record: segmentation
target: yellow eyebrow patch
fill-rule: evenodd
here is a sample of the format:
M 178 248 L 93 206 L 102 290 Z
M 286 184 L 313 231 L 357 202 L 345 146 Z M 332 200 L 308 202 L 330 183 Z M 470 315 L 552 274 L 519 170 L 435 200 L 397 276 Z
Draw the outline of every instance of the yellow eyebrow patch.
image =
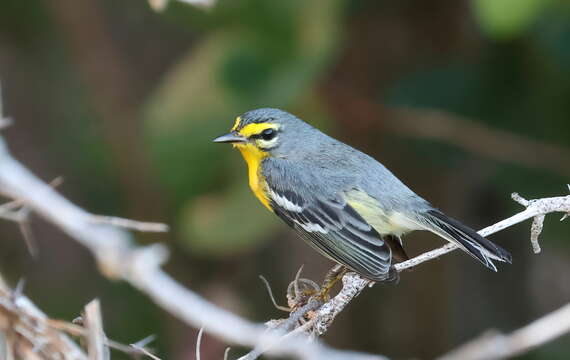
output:
M 238 116 L 236 119 L 234 124 L 230 131 L 235 131 L 239 126 L 241 122 L 241 117 Z
M 239 132 L 243 136 L 247 137 L 261 133 L 263 130 L 270 129 L 278 129 L 279 126 L 277 124 L 265 123 L 252 123 L 243 127 Z

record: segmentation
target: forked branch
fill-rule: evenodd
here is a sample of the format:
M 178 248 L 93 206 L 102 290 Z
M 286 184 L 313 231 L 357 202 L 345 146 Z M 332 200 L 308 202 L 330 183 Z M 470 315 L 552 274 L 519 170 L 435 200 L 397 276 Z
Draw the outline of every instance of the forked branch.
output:
M 561 212 L 565 214 L 561 220 L 564 220 L 570 212 L 570 195 L 540 199 L 528 200 L 524 199 L 520 195 L 513 193 L 512 198 L 519 203 L 527 208 L 526 209 L 510 217 L 495 224 L 478 231 L 481 236 L 485 237 L 498 232 L 528 219 L 533 218 L 534 220 L 531 229 L 531 240 L 535 254 L 540 248 L 538 245 L 538 237 L 542 228 L 542 222 L 545 215 L 556 212 Z M 339 293 L 318 311 L 318 321 L 316 321 L 314 330 L 320 335 L 324 334 L 332 323 L 337 315 L 341 312 L 354 297 L 358 296 L 363 289 L 367 286 L 372 286 L 372 282 L 361 277 L 354 273 L 347 273 L 343 279 L 343 286 Z M 395 269 L 400 272 L 406 269 L 409 269 L 427 261 L 435 259 L 441 256 L 458 249 L 457 245 L 450 243 L 442 247 L 422 254 L 407 261 L 394 265 Z

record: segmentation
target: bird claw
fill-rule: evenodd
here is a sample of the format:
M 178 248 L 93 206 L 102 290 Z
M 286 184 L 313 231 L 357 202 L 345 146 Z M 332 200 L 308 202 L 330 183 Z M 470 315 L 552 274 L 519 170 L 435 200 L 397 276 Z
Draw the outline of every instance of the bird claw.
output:
M 335 265 L 327 274 L 321 285 L 319 285 L 313 281 L 308 279 L 300 278 L 301 268 L 297 273 L 295 280 L 289 284 L 287 291 L 288 306 L 293 311 L 308 303 L 312 299 L 318 300 L 320 302 L 326 302 L 331 299 L 329 293 L 334 286 L 344 275 L 348 271 L 343 265 Z
M 313 281 L 308 279 L 300 278 L 303 267 L 301 266 L 296 275 L 294 280 L 290 283 L 287 289 L 287 300 L 289 308 L 293 311 L 308 303 L 309 299 L 317 294 L 321 291 L 321 287 Z

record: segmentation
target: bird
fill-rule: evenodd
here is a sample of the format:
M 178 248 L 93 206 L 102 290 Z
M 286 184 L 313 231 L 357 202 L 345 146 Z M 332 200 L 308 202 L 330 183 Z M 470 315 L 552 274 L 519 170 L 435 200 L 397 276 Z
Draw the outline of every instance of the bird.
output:
M 431 232 L 456 245 L 495 273 L 497 269 L 493 261 L 512 263 L 510 253 L 479 234 L 475 230 L 448 216 L 415 193 L 382 164 L 368 155 L 329 136 L 292 114 L 276 108 L 261 108 L 249 111 L 237 117 L 230 132 L 214 139 L 215 143 L 229 143 L 239 150 L 247 165 L 250 188 L 261 203 L 299 233 L 302 238 L 317 251 L 345 269 L 353 271 L 372 281 L 389 281 L 394 279 L 394 264 L 409 259 L 403 247 L 402 236 L 412 231 L 423 230 Z

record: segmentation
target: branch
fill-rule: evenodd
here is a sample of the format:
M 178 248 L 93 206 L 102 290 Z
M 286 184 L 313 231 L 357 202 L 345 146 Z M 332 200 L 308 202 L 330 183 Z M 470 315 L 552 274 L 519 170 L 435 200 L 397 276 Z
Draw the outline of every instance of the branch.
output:
M 570 332 L 570 303 L 561 308 L 507 335 L 505 335 L 495 330 L 488 331 L 479 337 L 439 358 L 439 360 L 496 360 L 508 358 L 523 354 L 535 348 Z
M 0 359 L 39 359 L 87 360 L 88 358 L 84 351 L 65 334 L 46 325 L 48 317 L 27 298 L 22 295 L 20 286 L 14 291 L 10 291 L 0 275 L 0 333 L 3 337 L 4 346 L 0 345 L 0 351 L 4 347 L 4 353 L 0 352 Z
M 567 214 L 570 210 L 570 195 L 566 196 L 546 198 L 533 200 L 526 200 L 516 193 L 512 193 L 512 199 L 527 207 L 525 210 L 495 224 L 478 231 L 481 236 L 485 237 L 498 232 L 518 223 L 522 222 L 530 218 L 535 218 L 533 225 L 531 231 L 531 239 L 533 243 L 538 241 L 538 236 L 540 232 L 536 230 L 537 226 L 534 223 L 538 217 L 544 219 L 544 215 L 555 212 L 563 212 Z M 402 263 L 393 265 L 398 272 L 415 266 L 426 261 L 431 260 L 454 250 L 458 249 L 458 246 L 450 243 L 438 249 L 433 250 Z
M 178 0 L 179 1 L 191 5 L 202 8 L 206 8 L 206 9 L 210 8 L 214 6 L 217 0 Z M 159 12 L 165 10 L 168 4 L 169 0 L 148 0 L 149 4 L 153 10 Z
M 125 280 L 148 296 L 161 307 L 182 321 L 197 328 L 204 327 L 204 331 L 230 342 L 259 349 L 271 355 L 288 355 L 303 359 L 351 360 L 360 359 L 386 359 L 382 356 L 335 350 L 314 341 L 310 341 L 298 335 L 304 332 L 313 335 L 324 335 L 338 314 L 367 286 L 374 283 L 350 272 L 342 278 L 343 286 L 338 294 L 318 308 L 302 314 L 294 312 L 292 316 L 310 319 L 285 335 L 280 331 L 267 331 L 263 325 L 253 323 L 217 307 L 177 282 L 161 269 L 161 265 L 168 259 L 168 250 L 163 246 L 157 244 L 141 248 L 134 244 L 130 234 L 120 226 L 148 230 L 142 223 L 124 219 L 106 218 L 92 214 L 75 205 L 60 195 L 51 187 L 40 180 L 11 156 L 3 141 L 0 137 L 0 192 L 50 221 L 93 253 L 102 272 L 108 277 Z M 487 236 L 530 218 L 536 218 L 531 236 L 535 250 L 539 249 L 538 242 L 543 216 L 552 212 L 563 212 L 570 215 L 570 196 L 548 198 L 528 201 L 513 195 L 527 209 L 511 217 L 478 232 L 483 236 Z M 407 269 L 455 250 L 457 246 L 449 244 L 440 248 L 394 266 L 396 271 Z M 58 339 L 69 348 L 63 359 L 86 359 L 86 355 L 72 342 L 58 334 Z M 29 302 L 26 306 L 30 309 L 37 309 L 25 297 L 19 297 L 21 302 Z M 93 346 L 100 348 L 102 334 L 98 339 L 92 339 Z M 42 344 L 36 344 L 25 353 L 32 358 L 33 350 Z M 46 317 L 38 310 L 34 312 L 36 317 Z M 285 323 L 297 325 L 298 321 L 285 321 Z M 253 350 L 256 357 L 262 352 Z M 23 330 L 22 336 L 30 335 Z
M 137 348 L 127 346 L 106 338 L 103 333 L 100 309 L 98 301 L 92 301 L 85 308 L 85 316 L 78 318 L 85 326 L 49 318 L 27 298 L 23 294 L 23 281 L 19 281 L 17 288 L 12 290 L 6 285 L 0 274 L 0 359 L 34 359 L 41 360 L 56 359 L 69 360 L 90 359 L 99 360 L 108 359 L 109 349 L 111 348 L 133 356 L 146 355 L 157 360 L 145 347 L 155 337 L 150 337 L 137 342 Z M 81 339 L 86 339 L 86 351 L 75 343 L 70 336 Z
M 98 300 L 92 300 L 85 308 L 84 322 L 88 332 L 87 341 L 89 358 L 95 360 L 110 360 L 109 348 L 106 345 L 106 337 L 103 330 L 103 323 L 101 313 L 100 304 Z
M 232 343 L 244 346 L 267 348 L 270 355 L 288 355 L 303 359 L 384 359 L 383 357 L 352 352 L 334 350 L 319 343 L 311 343 L 297 337 L 288 338 L 284 340 L 278 335 L 266 331 L 263 325 L 250 322 L 229 312 L 217 307 L 181 285 L 163 271 L 160 266 L 168 259 L 168 251 L 164 246 L 157 244 L 145 247 L 135 246 L 129 233 L 118 227 L 98 221 L 98 217 L 71 203 L 35 176 L 10 155 L 3 140 L 0 138 L 0 192 L 9 197 L 23 202 L 28 207 L 54 224 L 93 253 L 102 272 L 110 278 L 122 279 L 128 282 L 151 298 L 157 304 L 180 320 L 199 329 L 203 325 L 206 332 Z
M 307 341 L 296 336 L 286 336 L 266 331 L 262 325 L 252 323 L 215 306 L 179 284 L 159 268 L 168 258 L 167 249 L 159 244 L 141 248 L 133 245 L 131 237 L 127 232 L 108 223 L 99 221 L 98 215 L 91 214 L 73 204 L 54 191 L 49 185 L 42 182 L 11 157 L 2 140 L 0 138 L 0 192 L 25 204 L 29 208 L 46 218 L 93 252 L 103 273 L 112 278 L 124 279 L 146 294 L 159 305 L 182 321 L 197 328 L 204 326 L 206 332 L 232 343 L 263 349 L 270 355 L 290 355 L 304 359 L 383 359 L 379 356 L 334 350 L 317 343 Z M 343 277 L 343 287 L 337 295 L 314 312 L 311 328 L 307 332 L 324 335 L 338 314 L 366 287 L 374 284 L 352 272 Z M 570 213 L 570 196 L 528 200 L 528 206 L 524 211 L 480 231 L 481 236 L 487 236 L 530 218 L 554 212 Z M 441 248 L 431 251 L 395 266 L 397 272 L 407 269 L 455 250 L 456 246 L 449 244 Z
M 498 232 L 518 223 L 522 222 L 530 218 L 544 218 L 544 215 L 555 212 L 563 212 L 566 214 L 570 214 L 570 195 L 532 200 L 526 200 L 515 193 L 512 196 L 514 200 L 527 207 L 525 210 L 495 224 L 478 231 L 481 236 L 485 237 Z M 338 294 L 321 308 L 317 313 L 317 320 L 314 328 L 318 335 L 323 335 L 328 329 L 338 314 L 367 286 L 371 286 L 374 284 L 369 280 L 365 279 L 354 273 L 348 273 L 343 278 L 343 286 Z M 424 262 L 435 259 L 441 256 L 458 249 L 457 245 L 450 243 L 442 247 L 422 254 L 407 261 L 394 265 L 395 270 L 399 272 L 416 266 Z M 531 236 L 532 241 L 537 243 L 538 235 L 537 227 L 534 224 Z
M 118 217 L 105 216 L 99 215 L 92 215 L 92 222 L 99 224 L 107 224 L 132 230 L 143 232 L 168 232 L 169 230 L 168 225 L 162 223 L 144 222 L 137 221 Z

